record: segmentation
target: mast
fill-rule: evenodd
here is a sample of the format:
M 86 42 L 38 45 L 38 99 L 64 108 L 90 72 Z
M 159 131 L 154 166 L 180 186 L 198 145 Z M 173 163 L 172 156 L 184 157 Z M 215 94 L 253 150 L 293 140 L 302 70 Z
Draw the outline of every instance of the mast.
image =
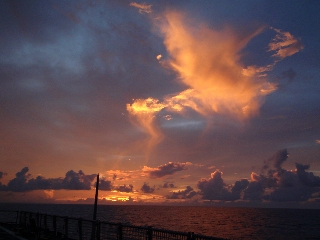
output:
M 97 174 L 96 187 L 95 197 L 94 208 L 93 218 L 94 222 L 96 220 L 97 208 L 98 195 L 99 183 L 99 173 Z

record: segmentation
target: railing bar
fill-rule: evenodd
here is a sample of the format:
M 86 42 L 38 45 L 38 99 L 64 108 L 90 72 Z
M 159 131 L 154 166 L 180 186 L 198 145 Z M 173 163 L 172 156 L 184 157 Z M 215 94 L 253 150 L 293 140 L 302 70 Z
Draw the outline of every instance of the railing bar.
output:
M 184 232 L 162 229 L 154 228 L 150 226 L 138 226 L 105 221 L 99 221 L 87 220 L 80 218 L 54 215 L 24 211 L 0 210 L 0 213 L 16 213 L 15 215 L 16 223 L 23 227 L 28 227 L 32 222 L 36 222 L 36 226 L 39 231 L 45 231 L 45 233 L 53 233 L 55 237 L 59 237 L 83 240 L 90 239 L 92 228 L 92 226 L 95 226 L 96 232 L 96 239 L 141 239 L 150 240 L 154 239 L 161 240 L 177 239 L 186 240 L 197 240 L 222 239 L 202 235 L 191 232 Z

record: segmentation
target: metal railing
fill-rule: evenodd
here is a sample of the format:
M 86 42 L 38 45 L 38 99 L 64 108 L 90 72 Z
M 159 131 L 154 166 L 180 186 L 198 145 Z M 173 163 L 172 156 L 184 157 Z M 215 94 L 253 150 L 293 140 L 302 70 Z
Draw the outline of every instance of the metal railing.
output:
M 2 210 L 0 210 L 0 223 L 12 224 L 16 224 L 18 223 L 19 211 Z
M 27 229 L 33 233 L 34 235 L 51 236 L 58 239 L 79 240 L 103 240 L 107 239 L 122 240 L 198 240 L 221 239 L 221 238 L 212 237 L 191 233 L 193 232 L 181 232 L 155 228 L 148 226 L 137 226 L 96 220 L 96 221 L 79 218 L 75 218 L 66 216 L 61 216 L 38 213 L 24 211 L 16 212 L 16 221 L 19 225 L 19 229 Z M 1 211 L 0 215 L 2 215 L 4 211 Z

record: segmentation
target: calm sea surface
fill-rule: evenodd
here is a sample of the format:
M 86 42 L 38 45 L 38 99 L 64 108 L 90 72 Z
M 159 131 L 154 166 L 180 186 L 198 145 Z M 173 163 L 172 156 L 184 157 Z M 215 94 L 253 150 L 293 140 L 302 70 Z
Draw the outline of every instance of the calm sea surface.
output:
M 162 228 L 179 231 L 192 232 L 205 235 L 233 239 L 320 239 L 320 209 L 271 209 L 249 208 L 219 208 L 209 207 L 187 206 L 121 206 L 99 205 L 97 218 L 106 221 L 127 223 L 140 226 L 152 226 L 158 228 Z M 93 209 L 93 205 L 81 205 L 25 204 L 0 204 L 0 210 L 20 210 L 37 212 L 74 217 L 81 217 L 85 219 L 92 219 Z

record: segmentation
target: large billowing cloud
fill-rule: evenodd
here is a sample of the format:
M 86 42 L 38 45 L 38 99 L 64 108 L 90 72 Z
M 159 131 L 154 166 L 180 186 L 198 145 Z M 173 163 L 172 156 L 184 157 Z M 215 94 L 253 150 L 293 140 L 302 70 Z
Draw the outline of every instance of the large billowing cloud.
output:
M 113 186 L 111 181 L 104 179 L 100 179 L 99 182 L 99 189 L 102 190 L 107 191 L 111 191 Z
M 289 33 L 271 28 L 278 33 L 270 44 L 268 50 L 274 53 L 272 63 L 266 66 L 245 66 L 241 61 L 241 52 L 252 39 L 263 31 L 262 27 L 248 34 L 241 34 L 229 27 L 217 30 L 210 28 L 202 23 L 195 23 L 180 12 L 173 11 L 167 11 L 162 20 L 156 24 L 164 38 L 164 42 L 169 58 L 160 62 L 165 66 L 177 73 L 178 80 L 185 89 L 178 93 L 164 96 L 163 101 L 150 97 L 146 99 L 137 99 L 132 103 L 127 105 L 127 110 L 140 126 L 145 130 L 149 137 L 149 142 L 147 146 L 149 150 L 163 139 L 164 137 L 157 124 L 156 118 L 159 112 L 165 109 L 172 112 L 185 113 L 188 108 L 214 122 L 214 116 L 219 115 L 225 116 L 234 121 L 243 121 L 258 114 L 260 108 L 264 101 L 265 96 L 276 90 L 276 85 L 268 81 L 265 73 L 272 70 L 276 62 L 294 54 L 303 48 L 301 42 Z M 162 59 L 158 55 L 157 59 Z
M 231 193 L 227 190 L 226 185 L 223 180 L 222 177 L 222 173 L 218 170 L 211 174 L 211 178 L 209 179 L 201 179 L 198 183 L 198 187 L 204 199 L 213 200 L 230 200 L 231 198 Z
M 15 178 L 9 181 L 6 188 L 1 189 L 7 191 L 20 192 L 36 190 L 45 190 L 50 189 L 57 190 L 61 189 L 76 190 L 91 190 L 92 183 L 96 176 L 96 174 L 86 175 L 83 171 L 79 170 L 78 172 L 71 170 L 66 173 L 64 178 L 49 178 L 47 179 L 41 176 L 37 176 L 36 178 L 31 178 L 31 174 L 28 173 L 30 168 L 24 167 L 21 171 L 17 172 Z
M 283 149 L 276 152 L 272 157 L 265 161 L 261 173 L 259 174 L 252 172 L 250 180 L 244 179 L 235 182 L 234 186 L 229 186 L 223 181 L 221 172 L 217 170 L 212 174 L 210 179 L 203 179 L 198 182 L 198 187 L 203 198 L 209 200 L 265 200 L 282 202 L 285 201 L 305 201 L 311 198 L 316 193 L 320 193 L 320 177 L 315 175 L 311 172 L 307 172 L 309 165 L 303 165 L 296 162 L 296 169 L 293 171 L 286 170 L 282 168 L 282 164 L 288 159 L 288 153 L 286 149 Z M 272 163 L 271 167 L 269 163 Z

